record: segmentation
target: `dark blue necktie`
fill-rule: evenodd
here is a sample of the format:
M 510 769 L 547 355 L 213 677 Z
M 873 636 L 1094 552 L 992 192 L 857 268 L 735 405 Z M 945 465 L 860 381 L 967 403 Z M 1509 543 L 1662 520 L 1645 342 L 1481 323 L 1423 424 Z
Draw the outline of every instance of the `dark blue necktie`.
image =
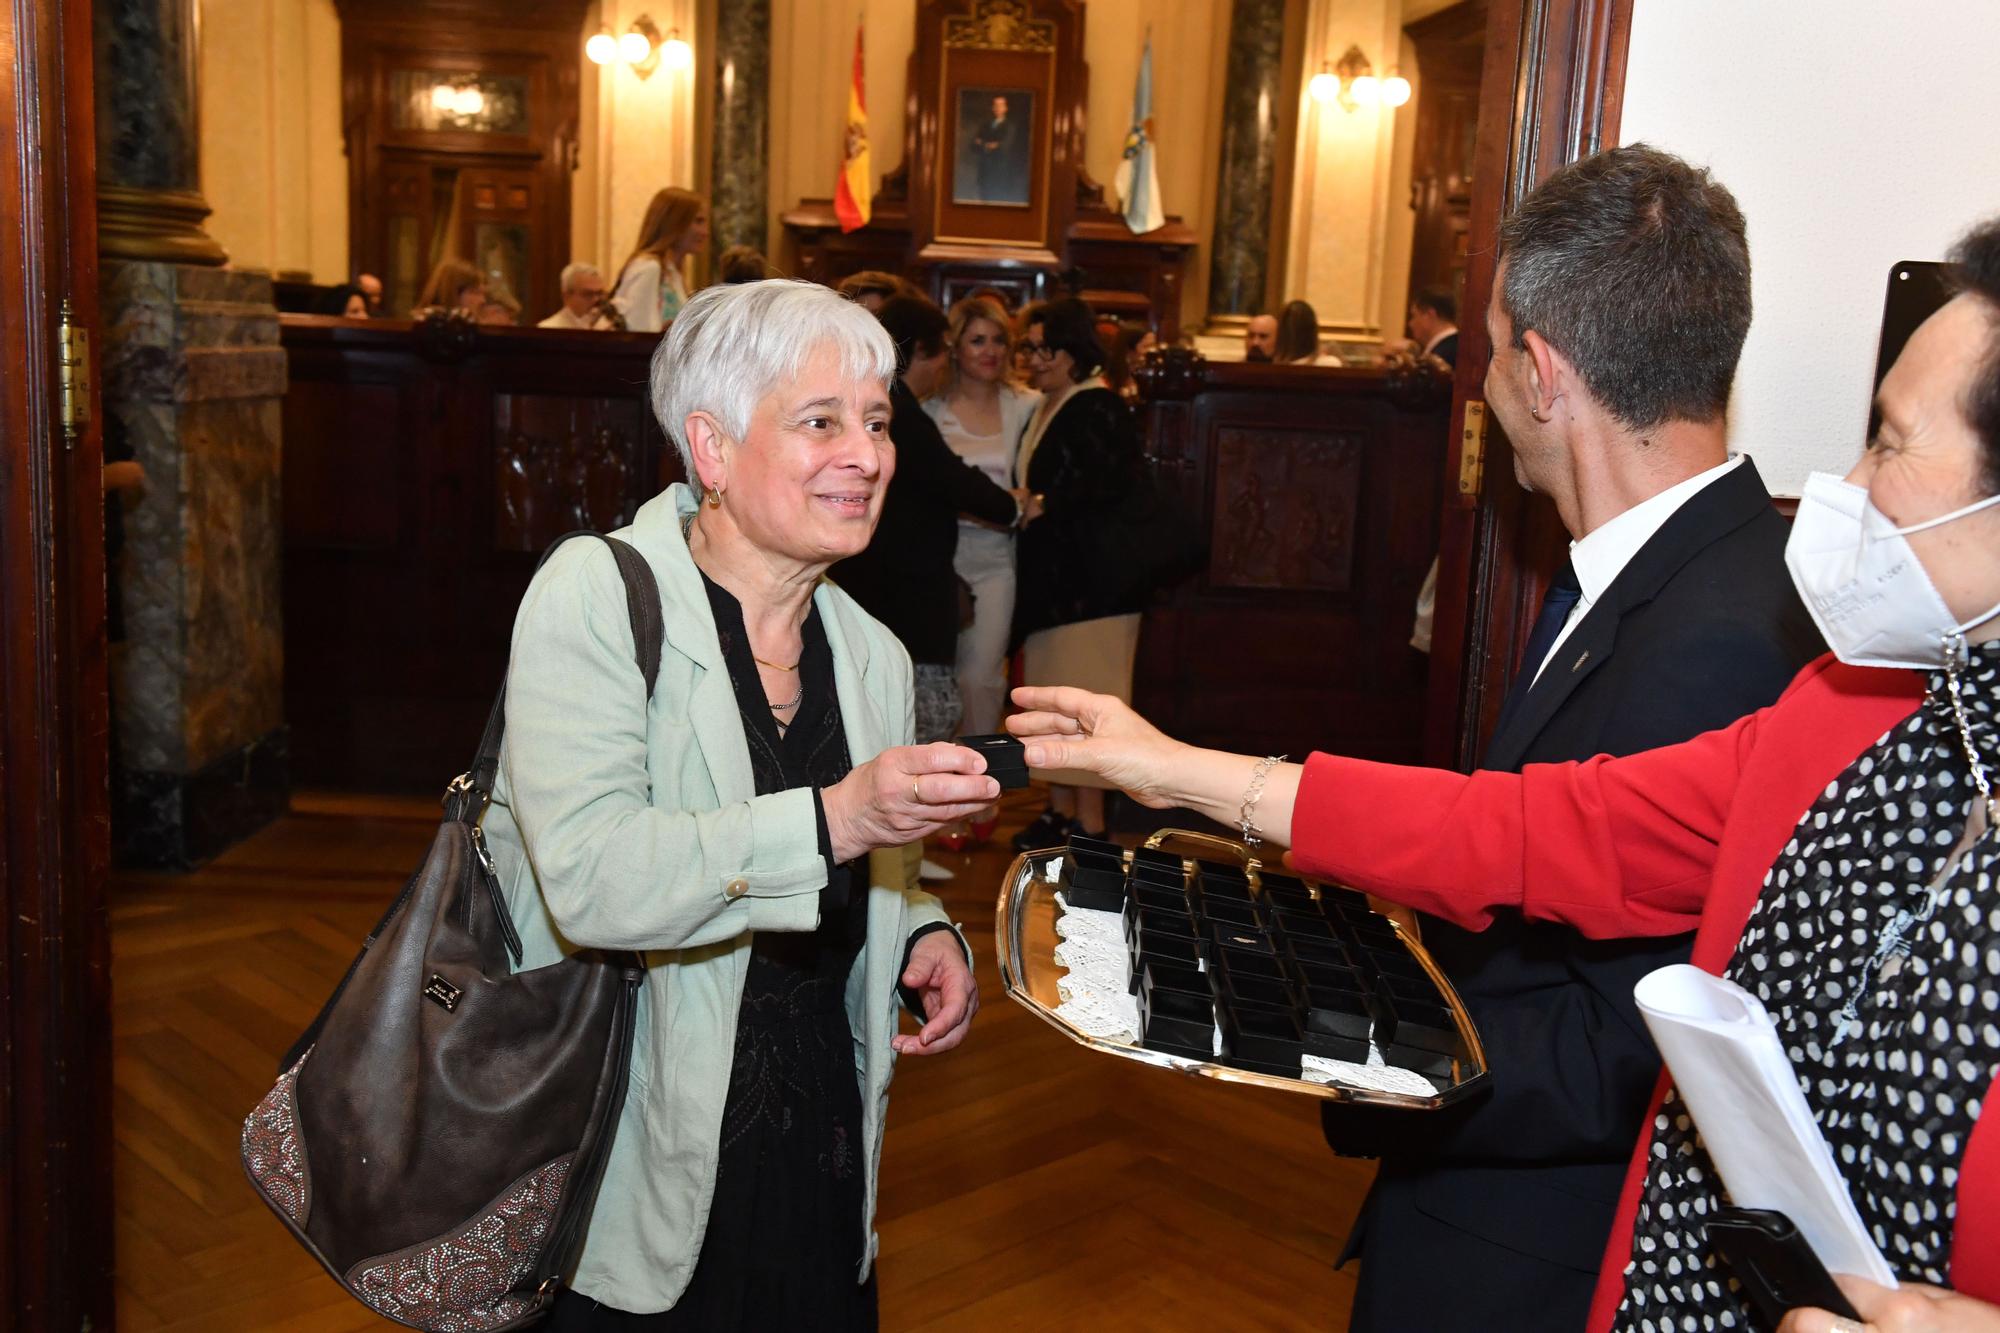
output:
M 1553 647 L 1571 612 L 1581 597 L 1581 588 L 1572 563 L 1566 560 L 1551 581 L 1522 659 L 1522 666 L 1504 702 L 1495 731 L 1496 736 L 1505 728 L 1536 680 L 1539 669 Z

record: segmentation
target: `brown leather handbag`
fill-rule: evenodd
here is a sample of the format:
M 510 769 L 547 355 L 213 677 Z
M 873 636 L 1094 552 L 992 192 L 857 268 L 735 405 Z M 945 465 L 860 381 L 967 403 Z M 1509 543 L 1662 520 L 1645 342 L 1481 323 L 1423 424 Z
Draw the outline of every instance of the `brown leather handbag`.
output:
M 445 792 L 445 815 L 427 856 L 371 935 L 318 1017 L 282 1062 L 283 1073 L 243 1126 L 241 1154 L 250 1181 L 297 1238 L 350 1293 L 386 1318 L 438 1333 L 521 1328 L 544 1315 L 575 1259 L 625 1095 L 643 961 L 637 954 L 583 950 L 542 968 L 518 972 L 522 949 L 478 827 L 496 778 L 505 707 L 504 685 L 472 765 Z M 643 556 L 621 542 L 604 537 L 618 560 L 648 698 L 658 670 L 663 632 L 657 585 Z

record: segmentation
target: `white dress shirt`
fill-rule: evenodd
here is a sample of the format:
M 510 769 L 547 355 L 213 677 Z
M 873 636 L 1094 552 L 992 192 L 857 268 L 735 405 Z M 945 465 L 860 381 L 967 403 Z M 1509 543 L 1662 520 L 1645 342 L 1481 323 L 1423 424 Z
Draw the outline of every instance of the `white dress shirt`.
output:
M 1555 659 L 1564 642 L 1636 554 L 1648 543 L 1669 518 L 1695 495 L 1743 462 L 1743 455 L 1733 455 L 1725 463 L 1692 476 L 1615 516 L 1580 540 L 1571 542 L 1570 557 L 1582 593 L 1542 662 L 1536 665 L 1536 681 L 1548 662 Z

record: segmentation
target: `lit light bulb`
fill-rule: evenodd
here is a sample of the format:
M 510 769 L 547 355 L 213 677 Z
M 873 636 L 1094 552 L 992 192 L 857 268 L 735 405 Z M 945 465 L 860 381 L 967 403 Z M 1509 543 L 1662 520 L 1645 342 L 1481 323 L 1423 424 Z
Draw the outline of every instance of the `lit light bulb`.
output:
M 1400 76 L 1391 76 L 1382 83 L 1381 94 L 1383 103 L 1390 107 L 1399 107 L 1411 100 L 1412 88 L 1408 80 Z
M 1323 103 L 1334 101 L 1340 94 L 1340 79 L 1330 71 L 1322 70 L 1309 81 L 1308 92 L 1313 101 Z
M 694 60 L 692 46 L 673 32 L 662 45 L 662 57 L 669 68 L 678 71 L 684 71 L 692 68 Z
M 610 32 L 600 31 L 589 38 L 586 44 L 585 53 L 592 62 L 599 65 L 609 64 L 618 57 L 619 47 L 617 39 Z
M 1382 97 L 1380 80 L 1371 75 L 1359 75 L 1352 80 L 1349 89 L 1349 94 L 1353 101 L 1360 105 L 1375 105 Z
M 652 51 L 651 41 L 641 32 L 629 31 L 618 38 L 618 54 L 626 63 L 636 65 L 646 60 Z
M 447 113 L 456 110 L 457 92 L 450 84 L 439 83 L 431 88 L 431 103 L 434 110 Z
M 480 89 L 474 85 L 459 89 L 455 97 L 453 110 L 461 117 L 475 117 L 481 114 L 485 108 L 485 99 Z

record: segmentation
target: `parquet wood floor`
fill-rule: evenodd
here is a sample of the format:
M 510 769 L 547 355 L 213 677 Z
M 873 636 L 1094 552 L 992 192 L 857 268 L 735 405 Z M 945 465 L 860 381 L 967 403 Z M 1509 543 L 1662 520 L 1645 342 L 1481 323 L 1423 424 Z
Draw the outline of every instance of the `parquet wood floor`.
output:
M 1345 1329 L 1352 1278 L 1331 1265 L 1369 1179 L 1367 1165 L 1334 1159 L 1319 1142 L 1314 1104 L 1301 1097 L 1197 1082 L 1083 1051 L 1001 995 L 992 957 L 992 903 L 1008 855 L 996 848 L 939 859 L 958 873 L 940 894 L 976 944 L 984 1006 L 967 1046 L 942 1058 L 902 1060 L 893 1092 L 881 1190 L 881 1308 L 885 1330 L 1086 1329 Z M 256 1198 L 237 1165 L 239 1122 L 270 1084 L 276 1059 L 307 1023 L 428 841 L 437 816 L 434 802 L 321 795 L 297 798 L 293 813 L 192 876 L 121 875 L 113 897 L 117 1298 L 120 1327 L 128 1332 L 389 1329 L 325 1277 Z M 1021 792 L 1002 831 L 1020 826 L 1035 806 Z

